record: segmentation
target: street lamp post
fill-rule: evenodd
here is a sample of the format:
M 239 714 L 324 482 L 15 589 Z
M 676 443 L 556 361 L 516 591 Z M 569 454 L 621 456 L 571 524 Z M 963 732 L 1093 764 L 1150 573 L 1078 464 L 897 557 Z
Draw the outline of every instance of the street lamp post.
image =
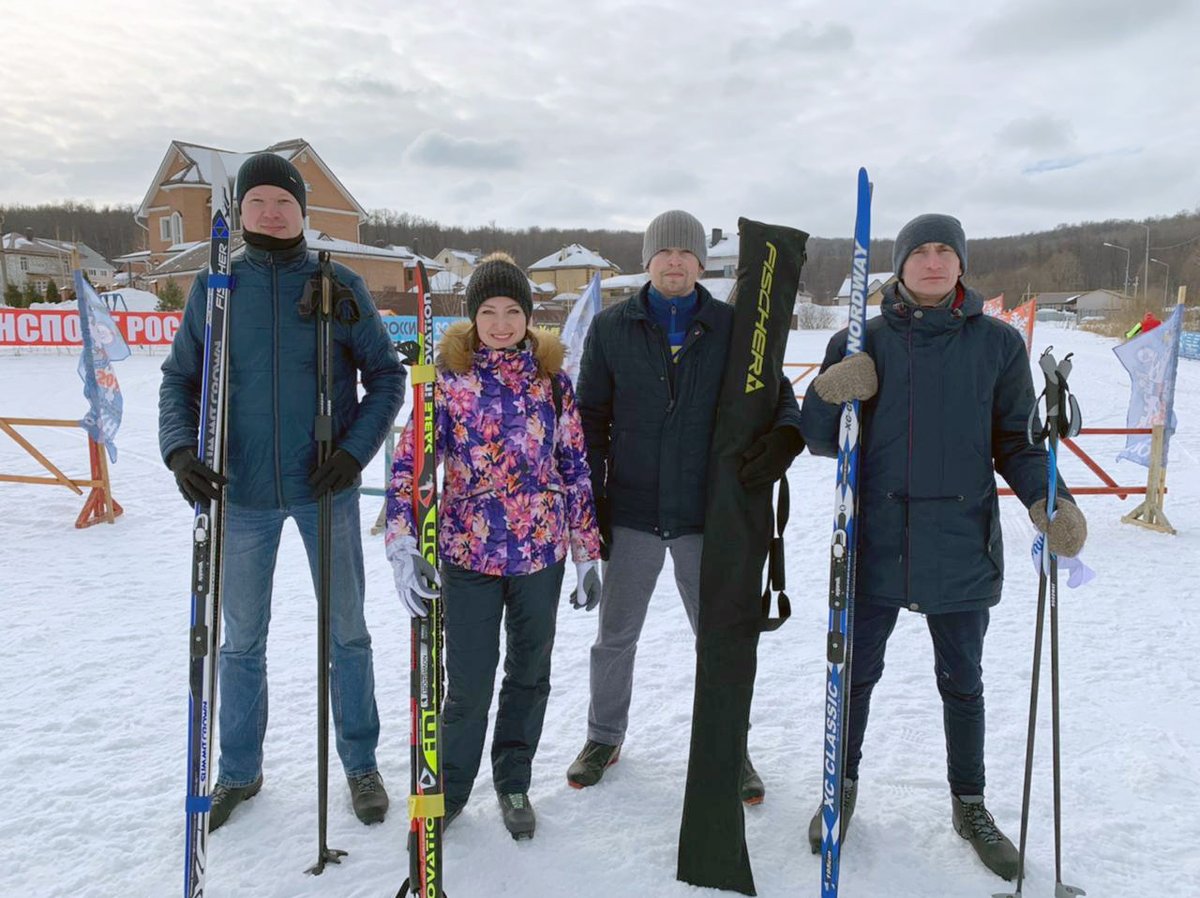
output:
M 1149 262 L 1163 265 L 1167 270 L 1164 279 L 1164 308 L 1169 300 L 1169 296 L 1168 292 L 1169 288 L 1169 264 L 1150 257 Z
M 1143 224 L 1146 229 L 1145 260 L 1144 266 L 1145 272 L 1143 290 L 1143 298 L 1147 295 L 1149 276 L 1148 270 L 1150 261 L 1150 226 L 1147 224 Z
M 1103 246 L 1118 249 L 1124 252 L 1126 255 L 1125 278 L 1124 282 L 1123 295 L 1128 297 L 1129 277 L 1130 251 L 1128 248 L 1107 242 L 1103 242 Z

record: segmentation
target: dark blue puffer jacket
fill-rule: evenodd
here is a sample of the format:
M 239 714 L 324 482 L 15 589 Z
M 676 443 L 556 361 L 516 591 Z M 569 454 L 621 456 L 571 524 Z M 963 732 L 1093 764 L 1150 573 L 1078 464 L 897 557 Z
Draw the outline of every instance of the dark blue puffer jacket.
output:
M 303 243 L 296 249 L 272 253 L 247 246 L 243 257 L 233 262 L 234 289 L 229 305 L 227 473 L 229 502 L 256 508 L 283 508 L 315 501 L 307 480 L 316 463 L 314 420 L 316 412 L 316 322 L 299 314 L 298 305 L 319 263 Z M 361 316 L 357 324 L 335 324 L 333 356 L 335 448 L 345 449 L 363 466 L 377 453 L 402 403 L 405 373 L 362 279 L 345 266 L 334 264 L 336 281 L 352 289 Z M 179 331 L 165 362 L 159 402 L 159 441 L 164 462 L 176 448 L 197 446 L 206 304 L 207 272 L 194 280 Z M 357 386 L 360 374 L 365 395 L 359 400 Z
M 1003 578 L 1003 545 L 994 472 L 999 472 L 1027 507 L 1047 495 L 1047 456 L 1044 449 L 1027 445 L 1026 422 L 1035 397 L 1024 339 L 1008 324 L 982 314 L 983 299 L 977 292 L 961 288 L 954 307 L 916 308 L 903 302 L 893 285 L 885 290 L 881 314 L 867 323 L 866 350 L 875 362 L 880 384 L 876 396 L 864 403 L 859 494 L 860 523 L 856 594 L 863 601 L 902 606 L 929 614 L 984 608 L 999 602 Z M 810 453 L 836 457 L 839 407 L 822 401 L 810 385 L 802 405 L 802 428 Z M 846 335 L 844 329 L 830 340 L 822 371 L 845 355 Z

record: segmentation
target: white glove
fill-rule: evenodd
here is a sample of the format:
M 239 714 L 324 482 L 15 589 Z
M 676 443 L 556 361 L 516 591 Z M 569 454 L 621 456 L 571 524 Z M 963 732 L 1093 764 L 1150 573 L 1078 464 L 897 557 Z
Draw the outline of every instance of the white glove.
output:
M 574 608 L 593 611 L 600 601 L 601 595 L 601 581 L 599 572 L 598 561 L 592 561 L 579 562 L 575 564 L 577 575 L 577 585 L 570 595 L 570 603 Z
M 425 617 L 428 613 L 428 600 L 440 597 L 441 583 L 438 571 L 417 550 L 415 540 L 410 536 L 399 536 L 387 547 L 387 555 L 392 565 L 397 592 L 411 617 Z

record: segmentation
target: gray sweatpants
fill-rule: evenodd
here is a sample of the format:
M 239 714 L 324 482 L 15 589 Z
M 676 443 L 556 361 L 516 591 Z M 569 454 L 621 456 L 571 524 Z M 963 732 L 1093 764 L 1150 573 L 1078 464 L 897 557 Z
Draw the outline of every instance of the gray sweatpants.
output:
M 621 745 L 627 729 L 636 650 L 650 600 L 669 548 L 672 556 L 676 581 L 693 634 L 697 632 L 699 611 L 699 588 L 702 534 L 688 535 L 665 540 L 654 534 L 622 527 L 614 527 L 609 560 L 604 569 L 597 638 L 590 655 L 590 703 L 588 721 L 588 739 L 610 745 Z

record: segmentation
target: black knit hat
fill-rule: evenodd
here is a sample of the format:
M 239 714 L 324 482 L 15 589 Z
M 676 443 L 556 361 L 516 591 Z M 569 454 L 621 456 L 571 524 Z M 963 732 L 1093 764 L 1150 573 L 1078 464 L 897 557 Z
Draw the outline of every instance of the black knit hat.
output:
M 533 306 L 529 280 L 524 271 L 520 269 L 508 254 L 497 252 L 486 257 L 471 274 L 466 289 L 466 299 L 468 315 L 473 322 L 482 303 L 492 297 L 507 297 L 517 302 L 525 313 L 527 321 L 532 317 Z
M 236 181 L 236 197 L 239 207 L 248 191 L 256 187 L 266 185 L 278 187 L 287 191 L 296 199 L 300 207 L 302 214 L 306 214 L 306 190 L 305 183 L 298 169 L 290 162 L 274 153 L 264 152 L 249 157 L 239 168 Z
M 898 278 L 902 275 L 903 266 L 909 255 L 922 244 L 933 242 L 942 243 L 954 249 L 960 261 L 963 275 L 967 270 L 967 249 L 965 233 L 958 219 L 946 214 L 929 213 L 918 216 L 906 224 L 897 235 L 893 252 L 893 270 Z

